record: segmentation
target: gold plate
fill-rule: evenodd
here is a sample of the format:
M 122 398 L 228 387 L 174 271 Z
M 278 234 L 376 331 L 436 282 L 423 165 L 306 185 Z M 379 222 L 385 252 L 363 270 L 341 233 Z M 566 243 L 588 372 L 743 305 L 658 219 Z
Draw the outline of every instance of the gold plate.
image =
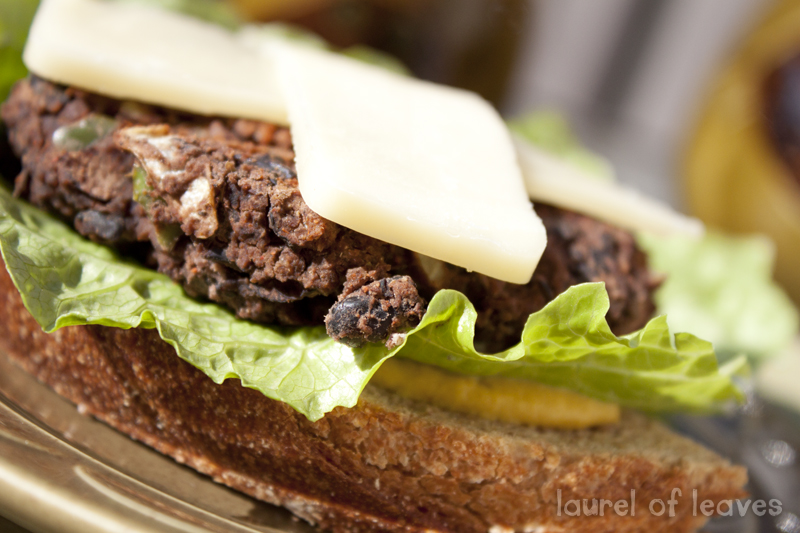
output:
M 0 514 L 33 531 L 44 533 L 208 533 L 308 533 L 316 530 L 294 518 L 287 511 L 253 499 L 222 486 L 186 467 L 182 466 L 90 417 L 82 416 L 74 406 L 18 368 L 0 352 Z
M 708 95 L 689 145 L 683 171 L 683 180 L 690 211 L 709 225 L 736 233 L 762 233 L 770 237 L 777 246 L 775 277 L 784 287 L 796 303 L 800 305 L 800 187 L 773 145 L 765 118 L 764 79 L 800 50 L 800 3 L 795 0 L 780 0 L 743 42 L 716 79 Z

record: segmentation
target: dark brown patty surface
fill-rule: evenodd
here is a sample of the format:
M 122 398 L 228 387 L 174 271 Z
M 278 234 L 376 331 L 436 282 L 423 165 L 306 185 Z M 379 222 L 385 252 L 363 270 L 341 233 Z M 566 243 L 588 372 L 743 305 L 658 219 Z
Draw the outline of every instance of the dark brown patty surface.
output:
M 526 285 L 509 284 L 444 263 L 427 263 L 411 252 L 339 226 L 309 210 L 298 190 L 290 135 L 287 129 L 252 121 L 199 117 L 130 102 L 121 102 L 31 77 L 17 84 L 2 110 L 12 147 L 23 164 L 15 183 L 15 193 L 71 222 L 82 235 L 135 255 L 184 286 L 188 294 L 228 305 L 241 317 L 261 322 L 291 325 L 321 324 L 327 314 L 329 334 L 350 344 L 379 340 L 417 324 L 425 309 L 425 300 L 443 287 L 464 291 L 479 312 L 477 339 L 482 350 L 500 349 L 518 341 L 526 318 L 573 284 L 604 281 L 612 304 L 607 319 L 616 334 L 628 333 L 644 325 L 653 312 L 652 293 L 656 285 L 642 253 L 629 233 L 582 215 L 546 205 L 535 206 L 547 229 L 548 246 L 532 280 Z M 70 149 L 52 142 L 55 130 L 98 115 L 116 120 L 112 132 L 87 146 Z M 178 174 L 160 181 L 148 175 L 146 198 L 133 201 L 132 172 L 137 159 L 156 159 Z M 181 213 L 181 196 L 197 178 L 208 178 L 213 195 L 199 217 Z M 171 143 L 169 157 L 153 152 L 153 146 L 125 134 L 134 126 L 152 126 L 148 134 Z M 165 245 L 163 235 L 176 235 L 175 241 Z

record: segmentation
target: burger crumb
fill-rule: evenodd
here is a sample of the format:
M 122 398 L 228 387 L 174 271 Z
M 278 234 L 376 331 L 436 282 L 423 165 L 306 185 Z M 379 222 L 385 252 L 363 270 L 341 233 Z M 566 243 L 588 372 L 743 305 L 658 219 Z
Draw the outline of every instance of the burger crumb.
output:
M 419 296 L 416 285 L 409 276 L 396 276 L 375 281 L 341 296 L 337 303 L 333 305 L 325 319 L 326 328 L 330 337 L 349 346 L 358 347 L 368 342 L 386 342 L 388 348 L 398 345 L 402 340 L 396 333 L 408 330 L 419 324 L 426 309 L 425 301 Z

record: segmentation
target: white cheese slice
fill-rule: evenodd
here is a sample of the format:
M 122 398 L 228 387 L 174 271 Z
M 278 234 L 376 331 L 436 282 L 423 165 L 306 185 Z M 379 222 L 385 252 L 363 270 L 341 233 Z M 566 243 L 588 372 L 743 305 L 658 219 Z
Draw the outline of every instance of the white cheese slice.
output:
M 145 5 L 93 0 L 44 0 L 38 10 L 24 52 L 24 61 L 29 70 L 45 78 L 121 99 L 130 99 L 206 115 L 219 115 L 286 123 L 285 107 L 271 68 L 264 67 L 265 59 L 254 49 L 245 45 L 234 34 L 214 25 Z
M 324 217 L 367 235 L 512 283 L 527 283 L 530 279 L 546 244 L 545 229 L 528 200 L 510 137 L 503 121 L 490 105 L 475 94 L 408 78 L 327 52 L 294 46 L 277 44 L 269 48 L 278 77 L 282 84 L 293 136 L 300 191 L 310 208 Z
M 699 220 L 679 213 L 662 203 L 616 183 L 596 179 L 579 168 L 548 153 L 518 137 L 513 136 L 528 193 L 531 199 L 585 214 L 629 230 L 650 232 L 663 235 L 680 234 L 700 237 L 704 232 L 704 225 Z

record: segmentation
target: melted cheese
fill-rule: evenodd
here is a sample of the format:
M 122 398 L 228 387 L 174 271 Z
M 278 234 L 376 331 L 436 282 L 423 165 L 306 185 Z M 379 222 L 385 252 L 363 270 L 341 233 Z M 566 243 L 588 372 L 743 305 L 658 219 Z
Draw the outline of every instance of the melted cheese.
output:
M 94 0 L 45 0 L 37 12 L 24 53 L 24 61 L 29 70 L 46 79 L 83 88 L 120 99 L 129 99 L 207 115 L 221 115 L 286 123 L 285 108 L 272 69 L 264 67 L 265 60 L 257 50 L 246 46 L 234 34 L 214 25 L 144 5 Z
M 395 358 L 386 361 L 372 378 L 371 383 L 396 392 L 402 396 L 415 400 L 426 402 L 448 410 L 469 414 L 491 420 L 565 429 L 577 429 L 616 423 L 620 418 L 620 406 L 588 398 L 573 392 L 528 382 L 499 377 L 471 377 L 455 375 L 430 366 Z
M 489 104 L 475 94 L 393 74 L 336 54 L 299 47 L 275 44 L 269 48 L 284 94 L 293 135 L 300 190 L 309 207 L 322 216 L 347 227 L 391 243 L 507 282 L 528 283 L 546 244 L 545 229 L 528 200 L 510 136 L 501 118 Z

